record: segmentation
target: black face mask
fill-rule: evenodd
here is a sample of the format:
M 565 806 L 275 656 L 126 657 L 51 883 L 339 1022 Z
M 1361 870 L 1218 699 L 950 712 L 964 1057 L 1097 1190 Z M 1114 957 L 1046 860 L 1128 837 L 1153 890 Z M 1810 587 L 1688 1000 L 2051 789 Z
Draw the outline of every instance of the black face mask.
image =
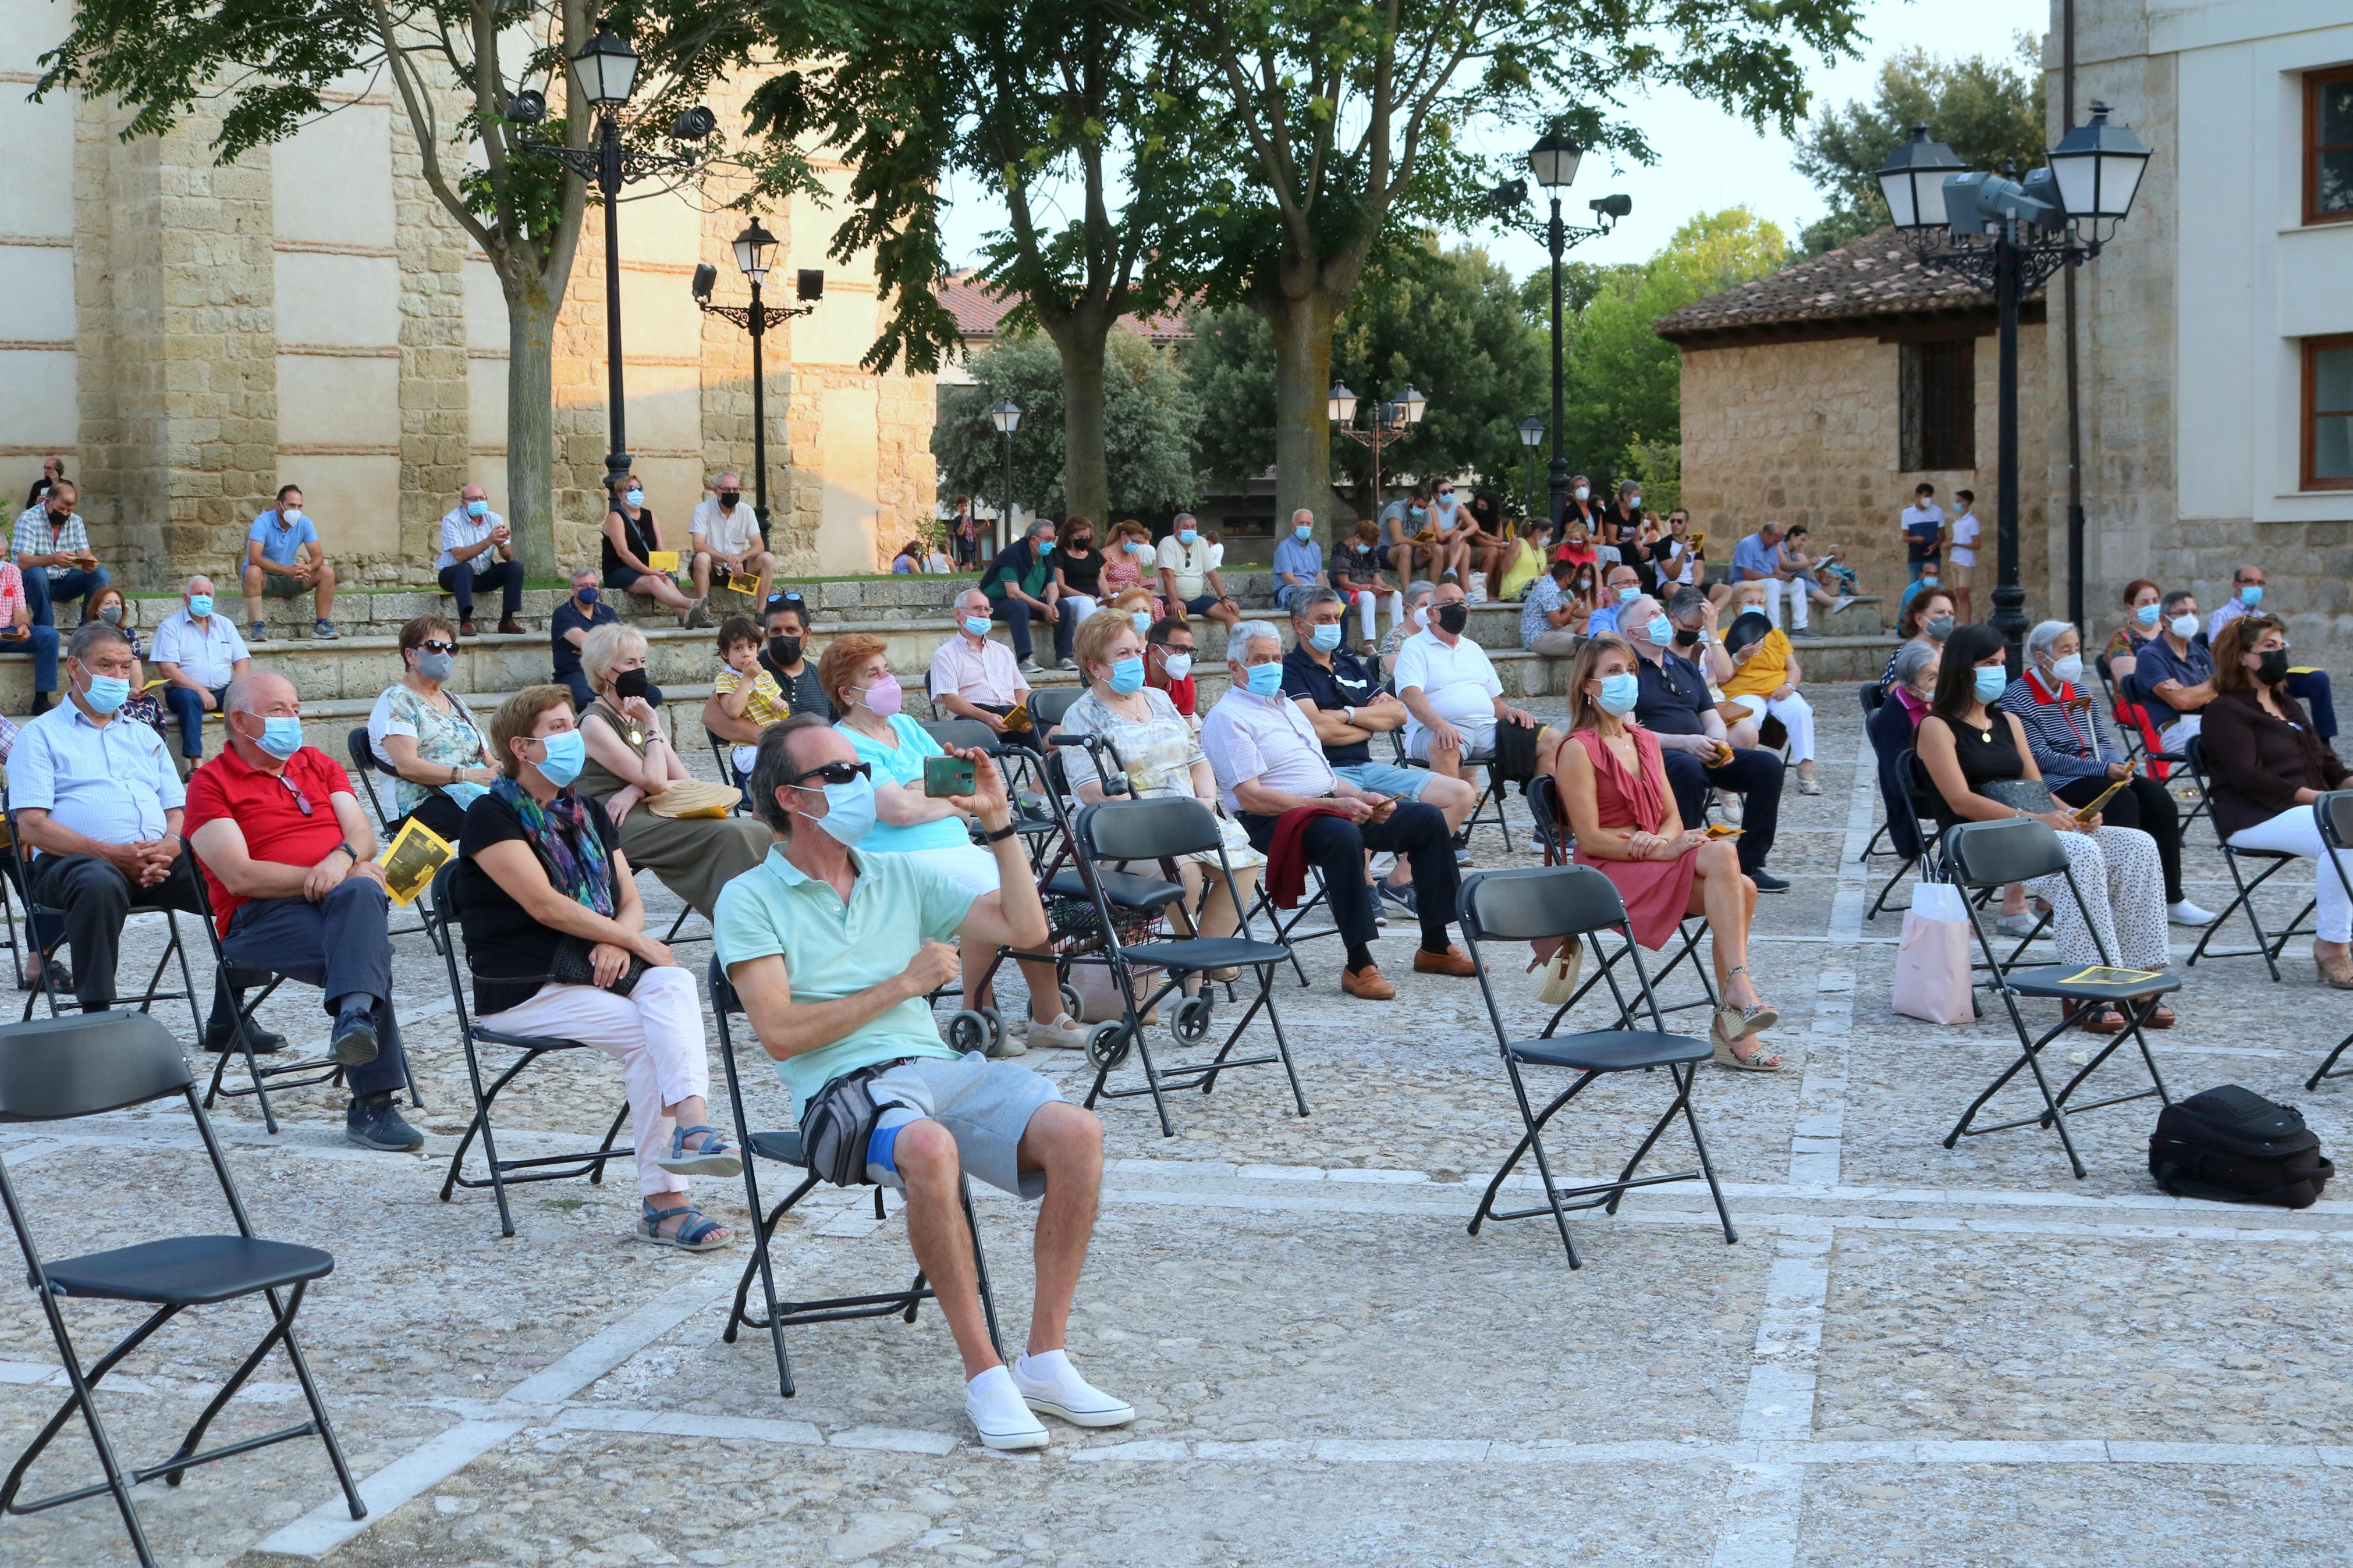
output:
M 615 695 L 623 701 L 643 697 L 648 690 L 649 683 L 646 672 L 641 668 L 619 672 L 613 677 L 612 684 Z
M 771 661 L 780 667 L 788 667 L 798 662 L 802 656 L 803 639 L 797 637 L 776 636 L 769 638 L 768 648 Z
M 2287 679 L 2289 672 L 2287 649 L 2264 650 L 2260 656 L 2256 675 L 2258 679 L 2268 685 L 2278 685 Z
M 741 500 L 741 491 L 717 491 L 717 498 L 723 509 L 732 510 Z
M 1451 635 L 1459 635 L 1467 627 L 1468 613 L 1467 604 L 1456 603 L 1440 607 L 1436 614 L 1436 620 L 1440 628 Z

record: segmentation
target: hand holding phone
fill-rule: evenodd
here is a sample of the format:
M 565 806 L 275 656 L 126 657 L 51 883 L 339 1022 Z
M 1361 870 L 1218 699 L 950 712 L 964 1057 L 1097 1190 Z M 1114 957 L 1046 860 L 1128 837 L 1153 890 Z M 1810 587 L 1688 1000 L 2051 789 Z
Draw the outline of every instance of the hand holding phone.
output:
M 976 793 L 976 768 L 972 759 L 944 755 L 925 757 L 923 784 L 925 796 L 935 798 L 971 796 Z

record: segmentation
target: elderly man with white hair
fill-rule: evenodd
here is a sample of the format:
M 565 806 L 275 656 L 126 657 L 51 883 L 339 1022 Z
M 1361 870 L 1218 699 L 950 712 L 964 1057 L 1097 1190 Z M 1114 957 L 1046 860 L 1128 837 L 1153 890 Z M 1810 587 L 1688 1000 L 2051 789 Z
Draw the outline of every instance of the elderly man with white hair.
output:
M 740 475 L 731 471 L 716 475 L 712 495 L 698 502 L 690 522 L 695 601 L 699 605 L 708 598 L 715 574 L 723 582 L 736 574 L 752 574 L 758 577 L 754 601 L 765 605 L 768 597 L 776 563 L 775 556 L 767 550 L 755 510 L 744 502 Z
M 230 618 L 215 613 L 214 585 L 209 578 L 197 574 L 184 584 L 182 608 L 167 616 L 156 629 L 150 657 L 168 683 L 164 693 L 165 704 L 179 724 L 182 754 L 192 762 L 202 758 L 202 725 L 205 713 L 217 710 L 230 683 L 248 672 L 250 650 Z
M 1205 720 L 1200 741 L 1226 807 L 1278 870 L 1287 854 L 1301 854 L 1318 872 L 1345 949 L 1343 991 L 1360 999 L 1391 1000 L 1397 989 L 1379 973 L 1370 950 L 1377 931 L 1373 895 L 1363 872 L 1366 850 L 1392 852 L 1410 864 L 1423 939 L 1413 961 L 1416 973 L 1464 976 L 1475 972 L 1470 960 L 1450 943 L 1446 929 L 1458 903 L 1458 876 L 1445 816 L 1436 806 L 1399 800 L 1352 784 L 1335 774 L 1312 722 L 1282 691 L 1284 652 L 1277 627 L 1261 619 L 1237 624 L 1228 637 L 1229 690 Z
M 929 667 L 930 695 L 934 709 L 944 715 L 983 722 L 1000 737 L 1008 735 L 1008 714 L 1027 704 L 1031 689 L 1021 672 L 1012 648 L 989 637 L 992 605 L 987 595 L 977 587 L 966 590 L 956 601 L 957 629 L 935 651 Z M 1010 737 L 1018 742 L 1034 735 L 1034 730 Z

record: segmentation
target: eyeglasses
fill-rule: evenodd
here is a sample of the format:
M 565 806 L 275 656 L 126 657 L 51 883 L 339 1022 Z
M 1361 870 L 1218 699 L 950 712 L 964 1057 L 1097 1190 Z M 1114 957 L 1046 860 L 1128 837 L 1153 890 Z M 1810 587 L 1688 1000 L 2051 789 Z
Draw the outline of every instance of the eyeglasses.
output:
M 443 653 L 455 653 L 459 646 L 457 642 L 428 638 L 420 642 L 417 646 L 419 652 L 435 654 Z
M 281 773 L 278 780 L 292 795 L 302 816 L 308 818 L 313 815 L 314 807 L 301 790 L 291 779 Z
M 871 764 L 865 763 L 835 762 L 800 773 L 789 781 L 795 787 L 801 787 L 806 780 L 814 778 L 828 785 L 847 784 L 860 778 L 871 777 Z

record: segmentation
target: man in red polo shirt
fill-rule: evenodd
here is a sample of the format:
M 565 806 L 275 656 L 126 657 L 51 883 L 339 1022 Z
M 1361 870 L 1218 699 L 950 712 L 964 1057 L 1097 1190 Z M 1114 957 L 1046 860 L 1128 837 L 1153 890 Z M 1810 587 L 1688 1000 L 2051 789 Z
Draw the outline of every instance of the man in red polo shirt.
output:
M 1200 728 L 1192 664 L 1195 652 L 1195 634 L 1189 622 L 1173 615 L 1154 624 L 1147 632 L 1146 682 L 1149 687 L 1165 691 L 1178 712 L 1183 715 L 1197 731 Z
M 343 1066 L 353 1098 L 346 1120 L 346 1141 L 371 1149 L 412 1152 L 424 1140 L 398 1116 L 393 1093 L 405 1080 L 402 1048 L 391 1003 L 391 966 L 385 881 L 373 859 L 376 841 L 344 770 L 323 752 L 302 744 L 299 700 L 290 680 L 259 670 L 230 683 L 222 701 L 228 744 L 189 780 L 185 817 L 188 843 L 204 864 L 225 954 L 231 963 L 321 986 L 333 1026 L 329 1055 Z

